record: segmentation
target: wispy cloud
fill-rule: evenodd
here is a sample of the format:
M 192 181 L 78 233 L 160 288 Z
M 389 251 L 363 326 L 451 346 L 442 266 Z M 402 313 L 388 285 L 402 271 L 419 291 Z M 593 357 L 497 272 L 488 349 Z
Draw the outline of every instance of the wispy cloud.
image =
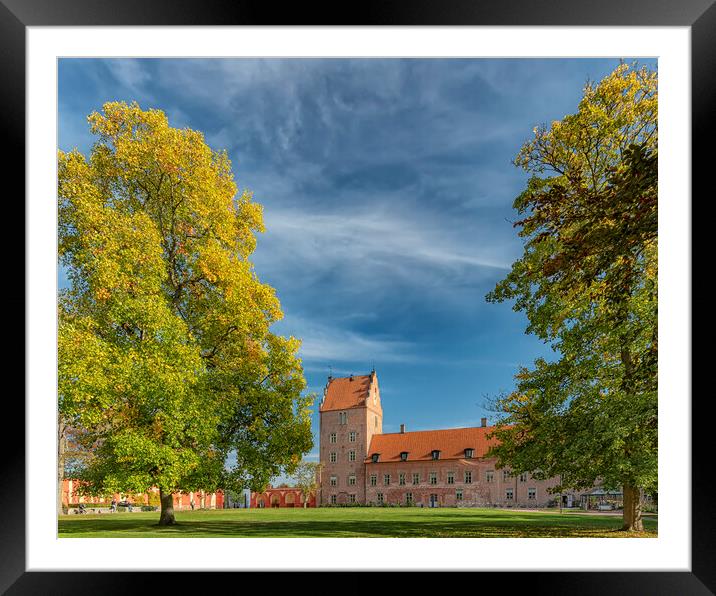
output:
M 351 213 L 313 212 L 305 210 L 274 208 L 265 210 L 266 234 L 259 239 L 259 246 L 254 258 L 257 270 L 278 283 L 279 295 L 294 294 L 301 289 L 326 287 L 324 301 L 356 304 L 356 308 L 334 310 L 334 315 L 367 320 L 371 318 L 371 310 L 385 297 L 401 290 L 406 295 L 419 293 L 425 298 L 442 299 L 446 305 L 457 305 L 473 299 L 476 288 L 508 270 L 516 247 L 496 237 L 495 230 L 474 221 L 467 225 L 424 209 L 409 211 L 378 207 L 370 209 L 354 209 Z
M 113 59 L 107 60 L 104 64 L 115 80 L 126 91 L 130 92 L 136 101 L 144 103 L 149 103 L 154 101 L 154 97 L 147 87 L 151 79 L 151 74 L 147 69 L 148 61 L 140 59 L 126 59 Z
M 315 363 L 324 363 L 328 366 L 332 363 L 361 362 L 368 364 L 377 361 L 384 363 L 407 362 L 416 362 L 421 359 L 416 353 L 416 344 L 412 342 L 376 334 L 369 335 L 291 315 L 275 326 L 278 331 L 301 338 L 302 344 L 299 352 L 303 362 L 314 363 L 313 370 L 317 369 Z M 348 369 L 336 368 L 334 374 L 347 374 Z M 321 372 L 325 372 L 325 368 L 317 368 Z

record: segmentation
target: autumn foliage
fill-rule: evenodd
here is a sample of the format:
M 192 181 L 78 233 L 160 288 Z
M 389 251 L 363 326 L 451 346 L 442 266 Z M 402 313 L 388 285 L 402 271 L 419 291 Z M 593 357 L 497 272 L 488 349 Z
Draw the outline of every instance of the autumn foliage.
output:
M 249 258 L 256 245 L 256 234 L 264 231 L 261 207 L 248 191 L 238 192 L 226 151 L 212 151 L 199 131 L 171 128 L 162 110 L 142 110 L 137 104 L 108 103 L 87 119 L 97 140 L 88 158 L 77 151 L 58 153 L 59 256 L 71 283 L 59 299 L 59 404 L 62 417 L 83 431 L 84 440 L 93 446 L 93 458 L 77 473 L 98 492 L 142 492 L 155 485 L 161 488 L 164 503 L 175 490 L 207 490 L 234 485 L 260 487 L 283 468 L 291 469 L 312 445 L 308 407 L 312 398 L 301 395 L 306 383 L 297 353 L 299 340 L 274 335 L 269 327 L 283 316 L 274 289 L 260 281 Z M 171 524 L 174 515 L 163 510 L 162 520 Z M 224 466 L 230 454 L 234 465 Z
M 528 330 L 555 348 L 555 359 L 538 359 L 532 367 L 519 370 L 516 391 L 496 399 L 495 408 L 503 414 L 503 425 L 495 434 L 502 441 L 493 454 L 517 472 L 534 471 L 547 477 L 559 477 L 564 488 L 586 489 L 596 482 L 624 490 L 624 529 L 642 530 L 639 493 L 657 491 L 657 366 L 658 356 L 657 295 L 658 177 L 657 74 L 647 69 L 623 64 L 598 83 L 587 83 L 577 112 L 547 126 L 536 127 L 514 162 L 532 174 L 525 190 L 513 203 L 521 218 L 514 223 L 524 241 L 524 252 L 505 279 L 487 296 L 490 301 L 513 300 L 514 308 L 528 315 Z

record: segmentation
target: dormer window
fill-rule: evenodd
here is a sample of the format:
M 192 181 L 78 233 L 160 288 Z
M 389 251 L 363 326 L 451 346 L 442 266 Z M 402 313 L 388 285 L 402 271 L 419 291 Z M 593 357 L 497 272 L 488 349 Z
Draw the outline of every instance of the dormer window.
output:
M 402 452 L 401 451 L 400 456 L 401 461 L 407 461 L 408 456 L 408 452 Z
M 474 456 L 474 449 L 470 448 L 466 448 L 465 451 L 465 458 L 473 458 Z
M 432 459 L 434 460 L 438 460 L 439 458 L 440 451 L 438 450 L 433 450 L 432 453 Z
M 379 459 L 379 453 L 375 453 L 373 454 L 372 455 L 372 461 L 373 463 L 377 463 Z

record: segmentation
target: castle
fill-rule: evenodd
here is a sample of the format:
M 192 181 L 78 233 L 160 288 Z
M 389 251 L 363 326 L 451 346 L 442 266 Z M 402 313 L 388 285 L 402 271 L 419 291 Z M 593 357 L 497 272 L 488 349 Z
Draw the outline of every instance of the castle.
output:
M 382 433 L 383 413 L 377 376 L 374 370 L 368 375 L 333 378 L 329 376 L 320 407 L 320 461 L 322 465 L 318 499 L 320 505 L 361 504 L 394 504 L 430 507 L 456 506 L 544 507 L 558 497 L 546 491 L 557 484 L 556 479 L 536 480 L 529 473 L 512 475 L 509 470 L 495 468 L 496 459 L 485 457 L 494 440 L 486 437 L 493 429 L 483 417 L 481 427 L 407 432 L 402 424 L 398 433 Z M 573 495 L 564 495 L 564 504 L 571 507 Z

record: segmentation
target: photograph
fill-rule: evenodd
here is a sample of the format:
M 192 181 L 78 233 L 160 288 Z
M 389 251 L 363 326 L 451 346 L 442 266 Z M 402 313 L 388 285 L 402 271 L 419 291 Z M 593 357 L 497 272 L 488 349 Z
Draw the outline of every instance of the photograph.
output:
M 137 19 L 127 6 L 80 13 L 81 0 L 66 15 L 31 2 L 21 9 L 10 0 L 4 45 L 11 49 L 4 73 L 24 94 L 6 93 L 4 123 L 10 136 L 25 136 L 27 267 L 25 454 L 7 461 L 7 482 L 24 487 L 22 510 L 4 507 L 1 588 L 9 594 L 126 592 L 165 578 L 179 589 L 202 585 L 205 570 L 228 582 L 231 571 L 477 571 L 520 579 L 516 585 L 590 594 L 618 588 L 636 592 L 712 594 L 716 581 L 707 561 L 714 554 L 706 482 L 694 472 L 703 460 L 703 403 L 691 395 L 691 192 L 704 178 L 696 142 L 703 139 L 714 89 L 707 66 L 713 43 L 706 30 L 716 14 L 707 2 L 676 15 L 656 8 L 648 19 L 623 11 L 528 14 L 516 19 L 512 7 L 476 14 L 455 10 L 372 14 L 366 26 L 274 25 L 269 17 L 221 17 L 191 9 L 168 17 L 153 5 Z
M 657 271 L 658 60 L 649 58 L 611 59 L 59 59 L 58 66 L 58 537 L 654 537 L 658 535 Z

